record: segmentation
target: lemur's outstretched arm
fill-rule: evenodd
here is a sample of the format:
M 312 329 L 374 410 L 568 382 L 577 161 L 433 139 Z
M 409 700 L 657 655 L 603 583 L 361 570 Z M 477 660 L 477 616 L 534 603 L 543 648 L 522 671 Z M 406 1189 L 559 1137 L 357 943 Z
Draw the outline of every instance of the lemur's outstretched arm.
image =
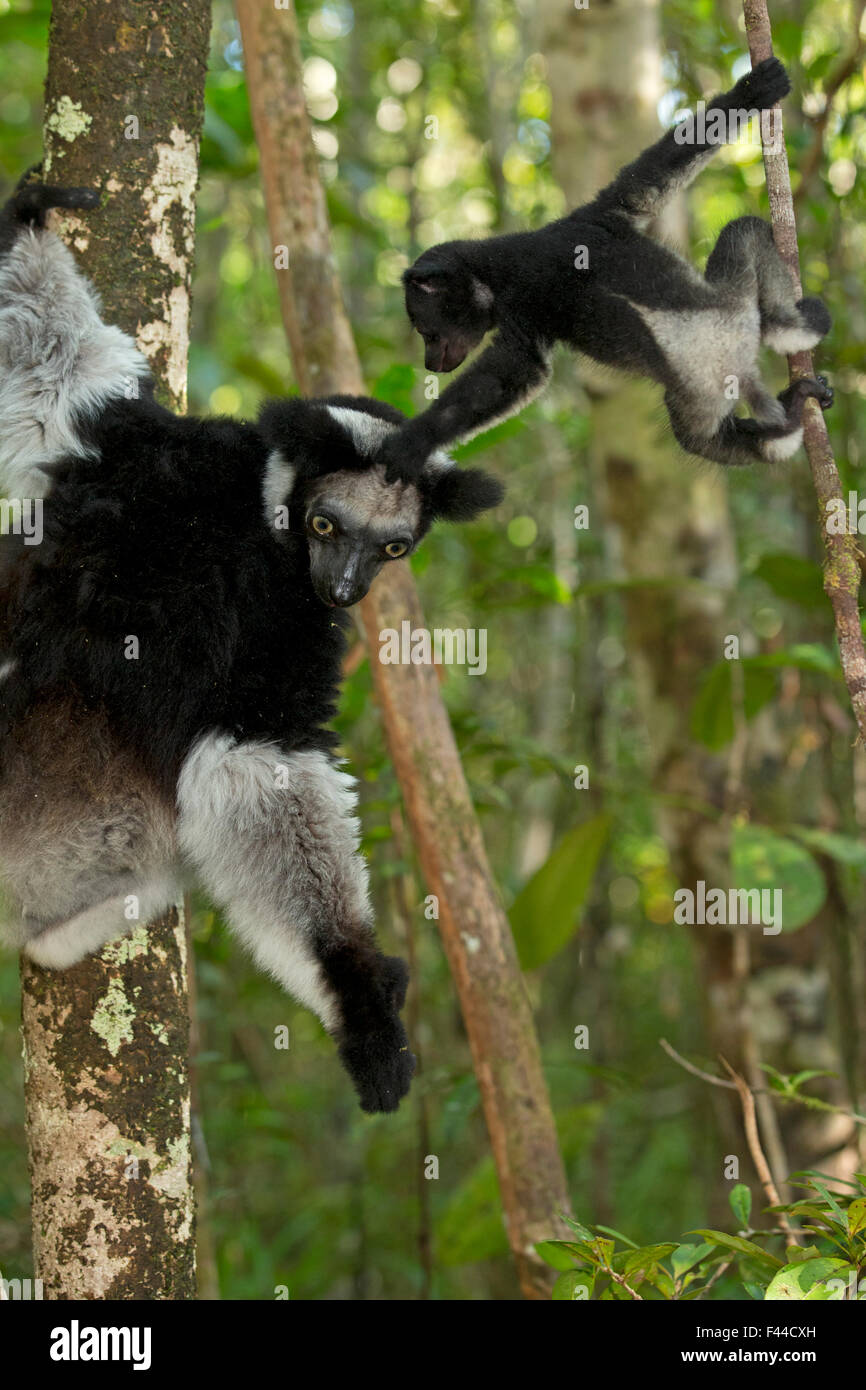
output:
M 379 456 L 386 466 L 386 480 L 390 482 L 399 476 L 410 476 L 420 471 L 427 457 L 445 442 L 463 442 L 523 409 L 546 386 L 550 373 L 548 352 L 543 344 L 501 327 L 494 339 L 469 368 L 454 381 L 428 410 L 410 420 L 385 441 Z
M 732 89 L 707 101 L 703 120 L 699 120 L 694 113 L 622 169 L 612 183 L 599 193 L 590 206 L 595 211 L 619 211 L 632 219 L 639 228 L 657 216 L 664 204 L 693 180 L 723 144 L 735 140 L 745 127 L 748 114 L 768 110 L 790 92 L 790 82 L 783 66 L 777 58 L 769 57 L 743 76 Z M 742 113 L 742 119 L 733 124 L 729 119 L 734 112 Z M 720 122 L 718 112 L 725 118 Z

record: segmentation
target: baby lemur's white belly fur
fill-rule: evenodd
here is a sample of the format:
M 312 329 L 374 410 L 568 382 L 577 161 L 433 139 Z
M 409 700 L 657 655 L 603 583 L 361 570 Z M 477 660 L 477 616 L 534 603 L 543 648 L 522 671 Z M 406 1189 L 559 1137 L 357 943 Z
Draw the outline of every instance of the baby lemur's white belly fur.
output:
M 665 358 L 678 387 L 689 395 L 695 430 L 712 436 L 740 397 L 748 399 L 748 383 L 757 377 L 760 340 L 760 316 L 757 301 L 753 298 L 725 306 L 715 305 L 689 312 L 652 309 L 636 304 L 631 305 L 649 329 Z

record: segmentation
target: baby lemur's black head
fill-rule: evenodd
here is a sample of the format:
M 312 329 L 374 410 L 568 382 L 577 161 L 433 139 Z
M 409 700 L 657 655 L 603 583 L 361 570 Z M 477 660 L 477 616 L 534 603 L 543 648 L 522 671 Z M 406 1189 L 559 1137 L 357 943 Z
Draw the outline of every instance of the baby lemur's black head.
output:
M 491 290 L 478 279 L 461 257 L 456 242 L 434 247 L 423 253 L 403 275 L 406 307 L 409 318 L 425 342 L 425 368 L 436 373 L 455 370 L 495 324 L 494 299 Z
M 348 607 L 363 598 L 383 564 L 410 555 L 435 520 L 468 521 L 501 502 L 504 490 L 497 480 L 480 470 L 458 468 L 446 453 L 436 451 L 413 481 L 386 483 L 384 466 L 374 461 L 384 438 L 404 423 L 405 417 L 395 408 L 366 397 L 336 396 L 314 401 L 294 399 L 269 402 L 260 415 L 259 428 L 270 450 L 263 486 L 266 515 L 280 537 L 280 516 L 288 508 L 288 534 L 305 533 L 308 541 L 311 579 L 319 600 L 331 606 Z

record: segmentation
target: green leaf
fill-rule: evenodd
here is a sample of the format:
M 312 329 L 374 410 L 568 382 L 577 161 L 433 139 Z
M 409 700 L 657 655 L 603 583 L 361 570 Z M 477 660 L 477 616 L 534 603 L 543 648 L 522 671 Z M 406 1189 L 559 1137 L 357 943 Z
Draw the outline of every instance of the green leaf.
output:
M 562 1215 L 564 1220 L 578 1235 L 583 1242 L 590 1242 L 593 1238 L 593 1233 L 589 1228 L 583 1225 L 577 1220 L 566 1215 Z
M 599 815 L 578 825 L 564 835 L 545 862 L 522 889 L 513 903 L 509 915 L 521 965 L 526 970 L 538 968 L 563 948 L 575 931 L 601 854 L 610 833 L 610 817 Z
M 781 1267 L 782 1261 L 753 1242 L 742 1237 L 735 1236 L 709 1229 L 697 1229 L 690 1233 L 699 1235 L 718 1246 L 750 1256 L 763 1263 L 776 1267 Z
M 693 705 L 691 719 L 691 730 L 694 737 L 711 749 L 719 749 L 733 739 L 734 722 L 732 672 L 733 661 L 723 660 L 711 669 Z M 774 698 L 777 685 L 776 672 L 764 668 L 756 659 L 748 658 L 740 663 L 743 680 L 743 707 L 746 718 L 751 719 Z
M 601 1237 L 595 1237 L 590 1248 L 595 1252 L 600 1263 L 609 1265 L 614 1254 L 615 1246 L 615 1241 Z
M 733 1188 L 729 1195 L 729 1202 L 735 1217 L 741 1226 L 748 1229 L 752 1203 L 752 1198 L 750 1190 L 747 1185 L 740 1183 Z
M 598 1224 L 595 1229 L 615 1238 L 627 1246 L 634 1250 L 638 1249 L 637 1243 L 632 1240 L 619 1231 L 602 1224 Z
M 841 678 L 841 670 L 838 658 L 834 651 L 817 643 L 799 643 L 786 648 L 748 658 L 750 664 L 768 669 L 780 667 L 792 667 L 802 670 L 830 676 L 837 679 Z
M 713 667 L 706 678 L 693 704 L 691 715 L 691 731 L 694 738 L 710 749 L 719 749 L 733 739 L 734 727 L 730 662 L 722 661 Z
M 646 1272 L 646 1280 L 661 1293 L 664 1298 L 670 1300 L 674 1299 L 676 1294 L 675 1285 L 670 1273 L 663 1264 L 656 1264 Z
M 784 930 L 794 930 L 812 919 L 824 903 L 827 891 L 824 876 L 809 852 L 793 841 L 758 825 L 745 824 L 734 826 L 731 847 L 731 863 L 733 887 L 747 891 L 756 889 L 781 890 L 781 923 Z
M 823 589 L 823 571 L 819 565 L 798 555 L 786 552 L 778 552 L 763 555 L 754 572 L 756 576 L 765 581 L 777 596 L 793 601 L 805 607 L 815 608 L 822 607 L 826 601 Z
M 847 1261 L 831 1257 L 822 1257 L 786 1265 L 772 1279 L 764 1296 L 766 1301 L 803 1300 L 807 1298 L 825 1300 L 835 1300 L 841 1297 L 843 1291 L 827 1291 L 822 1282 L 831 1277 L 839 1277 L 837 1271 L 851 1268 Z
M 705 1243 L 700 1245 L 682 1244 L 672 1253 L 671 1264 L 675 1274 L 678 1278 L 710 1256 L 716 1248 L 715 1243 L 709 1244 Z
M 866 843 L 860 838 L 810 827 L 792 826 L 789 832 L 812 849 L 845 864 L 866 870 Z
M 583 1253 L 578 1253 L 579 1247 L 571 1242 L 548 1240 L 536 1244 L 535 1249 L 539 1256 L 551 1267 L 560 1271 L 565 1271 L 574 1269 L 576 1262 L 584 1258 Z
M 651 1245 L 627 1252 L 621 1266 L 621 1271 L 627 1277 L 638 1272 L 644 1277 L 661 1261 L 678 1248 L 674 1242 Z M 620 1273 L 620 1264 L 618 1260 L 614 1266 Z
M 802 1263 L 809 1260 L 820 1257 L 821 1253 L 817 1246 L 811 1245 L 806 1247 L 790 1246 L 786 1248 L 787 1263 L 792 1264 Z
M 815 1181 L 813 1185 L 815 1189 L 829 1206 L 840 1223 L 847 1229 L 847 1219 L 845 1213 L 836 1198 L 823 1183 Z
M 571 1270 L 560 1275 L 554 1285 L 551 1296 L 553 1301 L 589 1301 L 593 1290 L 596 1276 L 594 1271 Z
M 866 1198 L 858 1198 L 850 1203 L 847 1213 L 848 1229 L 851 1236 L 866 1234 Z

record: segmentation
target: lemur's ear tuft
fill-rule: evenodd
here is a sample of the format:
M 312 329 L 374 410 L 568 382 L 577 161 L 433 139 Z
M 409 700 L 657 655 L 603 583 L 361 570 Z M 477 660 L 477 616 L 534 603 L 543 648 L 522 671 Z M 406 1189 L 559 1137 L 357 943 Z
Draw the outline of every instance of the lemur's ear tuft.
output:
M 416 264 L 408 268 L 403 274 L 403 283 L 425 293 L 433 294 L 442 289 L 452 273 L 448 266 L 431 262 L 426 264 Z
M 454 522 L 470 521 L 486 510 L 496 507 L 501 503 L 506 491 L 498 479 L 480 469 L 463 469 L 455 466 L 443 469 L 431 479 L 431 504 L 435 517 Z

